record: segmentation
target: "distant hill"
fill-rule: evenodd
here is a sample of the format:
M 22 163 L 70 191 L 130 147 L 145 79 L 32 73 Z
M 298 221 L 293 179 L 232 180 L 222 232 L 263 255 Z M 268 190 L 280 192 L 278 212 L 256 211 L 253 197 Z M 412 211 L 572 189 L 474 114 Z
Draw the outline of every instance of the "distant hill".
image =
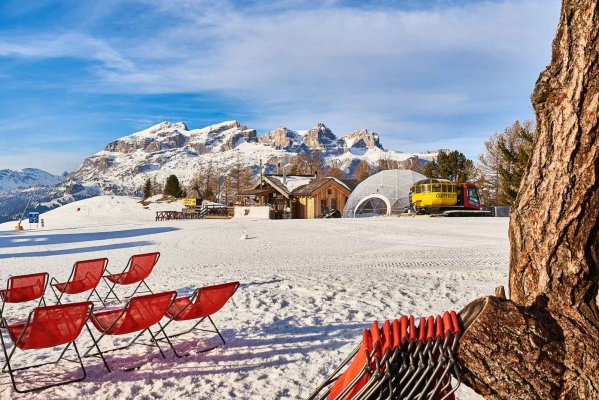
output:
M 0 170 L 0 193 L 10 191 L 10 190 L 19 188 L 23 189 L 35 186 L 40 186 L 55 185 L 61 182 L 63 178 L 59 176 L 51 174 L 43 170 L 32 168 L 27 168 L 20 170 L 14 170 L 6 169 Z

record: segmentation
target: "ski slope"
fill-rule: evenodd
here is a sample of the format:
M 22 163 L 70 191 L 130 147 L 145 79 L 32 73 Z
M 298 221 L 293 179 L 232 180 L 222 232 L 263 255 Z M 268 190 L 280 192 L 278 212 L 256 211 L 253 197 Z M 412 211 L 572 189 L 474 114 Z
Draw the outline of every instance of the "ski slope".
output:
M 175 289 L 187 293 L 199 286 L 238 280 L 242 283 L 234 298 L 213 318 L 227 340 L 227 345 L 207 353 L 197 353 L 200 348 L 218 343 L 214 336 L 195 333 L 175 339 L 175 347 L 191 355 L 177 360 L 169 351 L 164 361 L 153 347 L 135 346 L 128 350 L 106 355 L 115 372 L 108 374 L 97 359 L 85 359 L 88 375 L 85 381 L 44 391 L 37 395 L 21 396 L 13 393 L 8 374 L 0 374 L 0 398 L 171 399 L 304 399 L 350 351 L 359 341 L 361 329 L 375 320 L 391 319 L 403 314 L 427 315 L 460 308 L 479 296 L 491 294 L 497 285 L 507 285 L 508 259 L 507 218 L 403 218 L 265 221 L 237 220 L 201 220 L 153 222 L 156 209 L 179 209 L 177 204 L 151 204 L 147 210 L 134 200 L 126 197 L 101 196 L 66 205 L 42 215 L 46 229 L 16 232 L 13 223 L 0 224 L 0 284 L 4 285 L 9 275 L 46 271 L 61 281 L 67 280 L 74 261 L 107 256 L 110 271 L 119 271 L 133 253 L 161 251 L 161 259 L 147 282 L 156 291 Z M 16 362 L 38 362 L 52 360 L 59 354 L 43 351 L 18 352 Z M 32 305 L 7 305 L 6 316 L 24 317 Z M 479 399 L 467 388 L 458 391 L 460 399 Z M 77 343 L 84 349 L 91 344 L 87 334 L 83 332 Z M 57 372 L 43 369 L 40 376 L 50 378 Z M 118 337 L 113 343 L 122 344 L 128 337 Z M 122 288 L 118 293 L 127 294 L 134 288 Z M 182 329 L 188 326 L 184 323 L 170 327 Z M 22 378 L 33 380 L 33 375 L 28 372 Z M 73 364 L 65 363 L 63 368 L 73 368 Z M 54 299 L 48 290 L 47 299 Z M 101 294 L 106 290 L 101 282 Z

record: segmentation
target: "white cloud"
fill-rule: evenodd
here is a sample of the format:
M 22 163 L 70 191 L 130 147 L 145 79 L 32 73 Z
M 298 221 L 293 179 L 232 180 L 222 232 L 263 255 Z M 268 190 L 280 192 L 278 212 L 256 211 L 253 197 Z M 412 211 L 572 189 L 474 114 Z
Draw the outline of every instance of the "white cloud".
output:
M 51 58 L 60 58 L 69 57 L 83 59 L 95 60 L 101 62 L 106 68 L 123 71 L 131 69 L 134 64 L 117 51 L 108 45 L 105 41 L 83 34 L 71 32 L 57 35 L 38 35 L 12 38 L 9 40 L 4 40 L 0 39 L 0 56 L 11 57 L 36 58 L 40 59 Z
M 413 135 L 419 135 L 419 142 L 432 143 L 458 137 L 466 147 L 472 139 L 482 143 L 479 132 L 497 130 L 529 111 L 528 96 L 539 73 L 550 60 L 550 50 L 559 11 L 559 0 L 511 0 L 414 10 L 346 8 L 330 3 L 322 7 L 302 9 L 295 0 L 240 10 L 228 2 L 179 0 L 174 1 L 142 0 L 153 7 L 153 14 L 130 23 L 143 23 L 143 35 L 112 37 L 109 31 L 98 38 L 84 33 L 63 34 L 55 38 L 35 36 L 14 41 L 0 41 L 0 55 L 17 55 L 25 57 L 75 57 L 98 60 L 103 65 L 94 69 L 95 77 L 88 90 L 94 91 L 143 94 L 213 92 L 240 100 L 255 117 L 245 122 L 265 129 L 281 124 L 297 128 L 323 121 L 341 133 L 352 128 L 367 127 L 380 132 L 392 142 L 414 142 Z M 483 115 L 491 116 L 477 128 L 457 135 L 448 123 Z

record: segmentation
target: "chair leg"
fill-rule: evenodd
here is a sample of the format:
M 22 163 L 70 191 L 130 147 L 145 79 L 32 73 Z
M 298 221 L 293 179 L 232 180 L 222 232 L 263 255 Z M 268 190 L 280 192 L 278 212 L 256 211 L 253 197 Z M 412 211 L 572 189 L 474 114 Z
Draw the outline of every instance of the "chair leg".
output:
M 211 318 L 208 316 L 203 318 L 202 318 L 188 330 L 171 335 L 167 335 L 166 328 L 172 320 L 169 320 L 163 328 L 161 325 L 161 329 L 165 338 L 158 338 L 157 341 L 167 340 L 174 352 L 177 357 L 183 357 L 178 353 L 177 353 L 170 339 L 187 334 L 195 330 L 206 332 L 217 333 L 219 337 L 223 344 L 227 344 L 225 340 Z M 202 329 L 196 327 L 203 322 L 207 317 L 214 328 L 214 330 Z M 206 352 L 214 349 L 219 346 L 214 346 L 198 351 L 201 352 Z
M 91 350 L 91 348 L 96 347 L 98 353 L 96 353 L 102 360 L 104 365 L 109 373 L 111 371 L 105 358 L 99 346 L 99 340 L 104 336 L 102 335 L 96 342 L 96 340 L 91 331 L 91 330 L 87 324 L 86 323 L 86 328 L 94 344 L 94 345 L 89 348 L 84 355 L 84 357 L 88 357 L 89 350 Z
M 103 303 L 107 301 L 111 293 L 113 295 L 115 299 L 119 302 L 121 301 L 117 295 L 115 294 L 114 289 L 116 284 L 114 283 L 111 284 L 104 276 L 103 278 L 102 278 L 107 285 L 109 290 L 109 291 L 105 297 Z
M 216 332 L 219 336 L 223 343 L 223 345 L 226 344 L 225 340 L 216 326 L 210 316 L 208 316 L 208 318 L 214 328 L 215 328 Z
M 2 372 L 6 372 L 5 368 L 7 367 L 14 389 L 17 391 L 17 389 L 15 380 L 13 372 L 10 364 L 10 360 L 12 357 L 16 348 L 16 346 L 14 346 L 12 352 L 11 350 L 10 356 L 7 352 L 6 347 L 3 336 L 0 331 L 0 340 L 2 347 L 5 359 L 5 364 L 2 369 Z
M 87 301 L 91 301 L 90 300 L 93 294 L 96 294 L 96 296 L 105 308 L 106 305 L 101 297 L 98 293 L 95 288 L 93 288 L 89 296 L 88 295 Z
M 59 293 L 61 294 L 59 295 L 58 296 L 52 284 L 50 285 L 49 285 L 57 301 L 56 305 L 57 304 L 61 304 L 60 301 L 63 294 L 63 292 Z
M 151 337 L 152 337 L 152 341 L 155 343 L 159 350 L 163 358 L 166 359 L 166 357 L 154 335 L 151 331 L 152 330 L 148 328 L 147 330 Z
M 137 286 L 131 295 L 127 297 L 133 297 L 138 291 L 142 285 L 142 284 L 145 285 L 146 288 L 149 293 L 153 294 L 153 292 L 149 287 L 145 281 L 146 280 L 142 280 Z M 139 292 L 141 293 L 145 293 L 145 291 L 143 292 Z
M 172 343 L 170 339 L 166 333 L 165 329 L 172 320 L 169 320 L 163 327 L 160 323 L 160 321 L 158 324 L 160 328 L 161 329 L 157 332 L 156 337 L 161 331 L 165 339 L 173 351 L 176 357 L 180 358 L 184 357 L 177 352 Z M 153 339 L 157 342 L 162 339 Z
M 57 361 L 53 362 L 45 363 L 14 369 L 10 366 L 10 361 L 14 355 L 15 345 L 9 356 L 6 350 L 5 342 L 3 337 L 0 333 L 0 340 L 6 361 L 5 367 L 8 367 L 8 371 L 10 376 L 13 387 L 17 393 L 27 393 L 44 389 L 81 381 L 85 379 L 87 375 L 79 352 L 74 341 L 68 343 Z M 21 370 L 33 368 L 53 364 L 57 364 L 62 358 L 64 354 L 71 344 L 73 344 L 83 375 L 82 377 L 38 387 L 22 390 L 17 387 L 14 372 Z

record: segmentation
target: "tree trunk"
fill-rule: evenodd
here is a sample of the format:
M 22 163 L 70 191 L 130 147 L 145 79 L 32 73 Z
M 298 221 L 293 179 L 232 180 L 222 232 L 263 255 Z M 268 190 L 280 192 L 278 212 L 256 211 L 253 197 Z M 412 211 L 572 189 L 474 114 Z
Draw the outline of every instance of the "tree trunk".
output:
M 458 356 L 466 384 L 486 397 L 502 399 L 547 399 L 556 398 L 579 399 L 599 399 L 599 310 L 597 304 L 599 278 L 599 0 L 564 0 L 557 34 L 553 44 L 552 63 L 541 75 L 531 96 L 537 119 L 536 135 L 528 171 L 524 176 L 511 216 L 509 233 L 511 245 L 510 270 L 510 301 L 490 297 L 465 311 L 467 328 L 461 340 Z

